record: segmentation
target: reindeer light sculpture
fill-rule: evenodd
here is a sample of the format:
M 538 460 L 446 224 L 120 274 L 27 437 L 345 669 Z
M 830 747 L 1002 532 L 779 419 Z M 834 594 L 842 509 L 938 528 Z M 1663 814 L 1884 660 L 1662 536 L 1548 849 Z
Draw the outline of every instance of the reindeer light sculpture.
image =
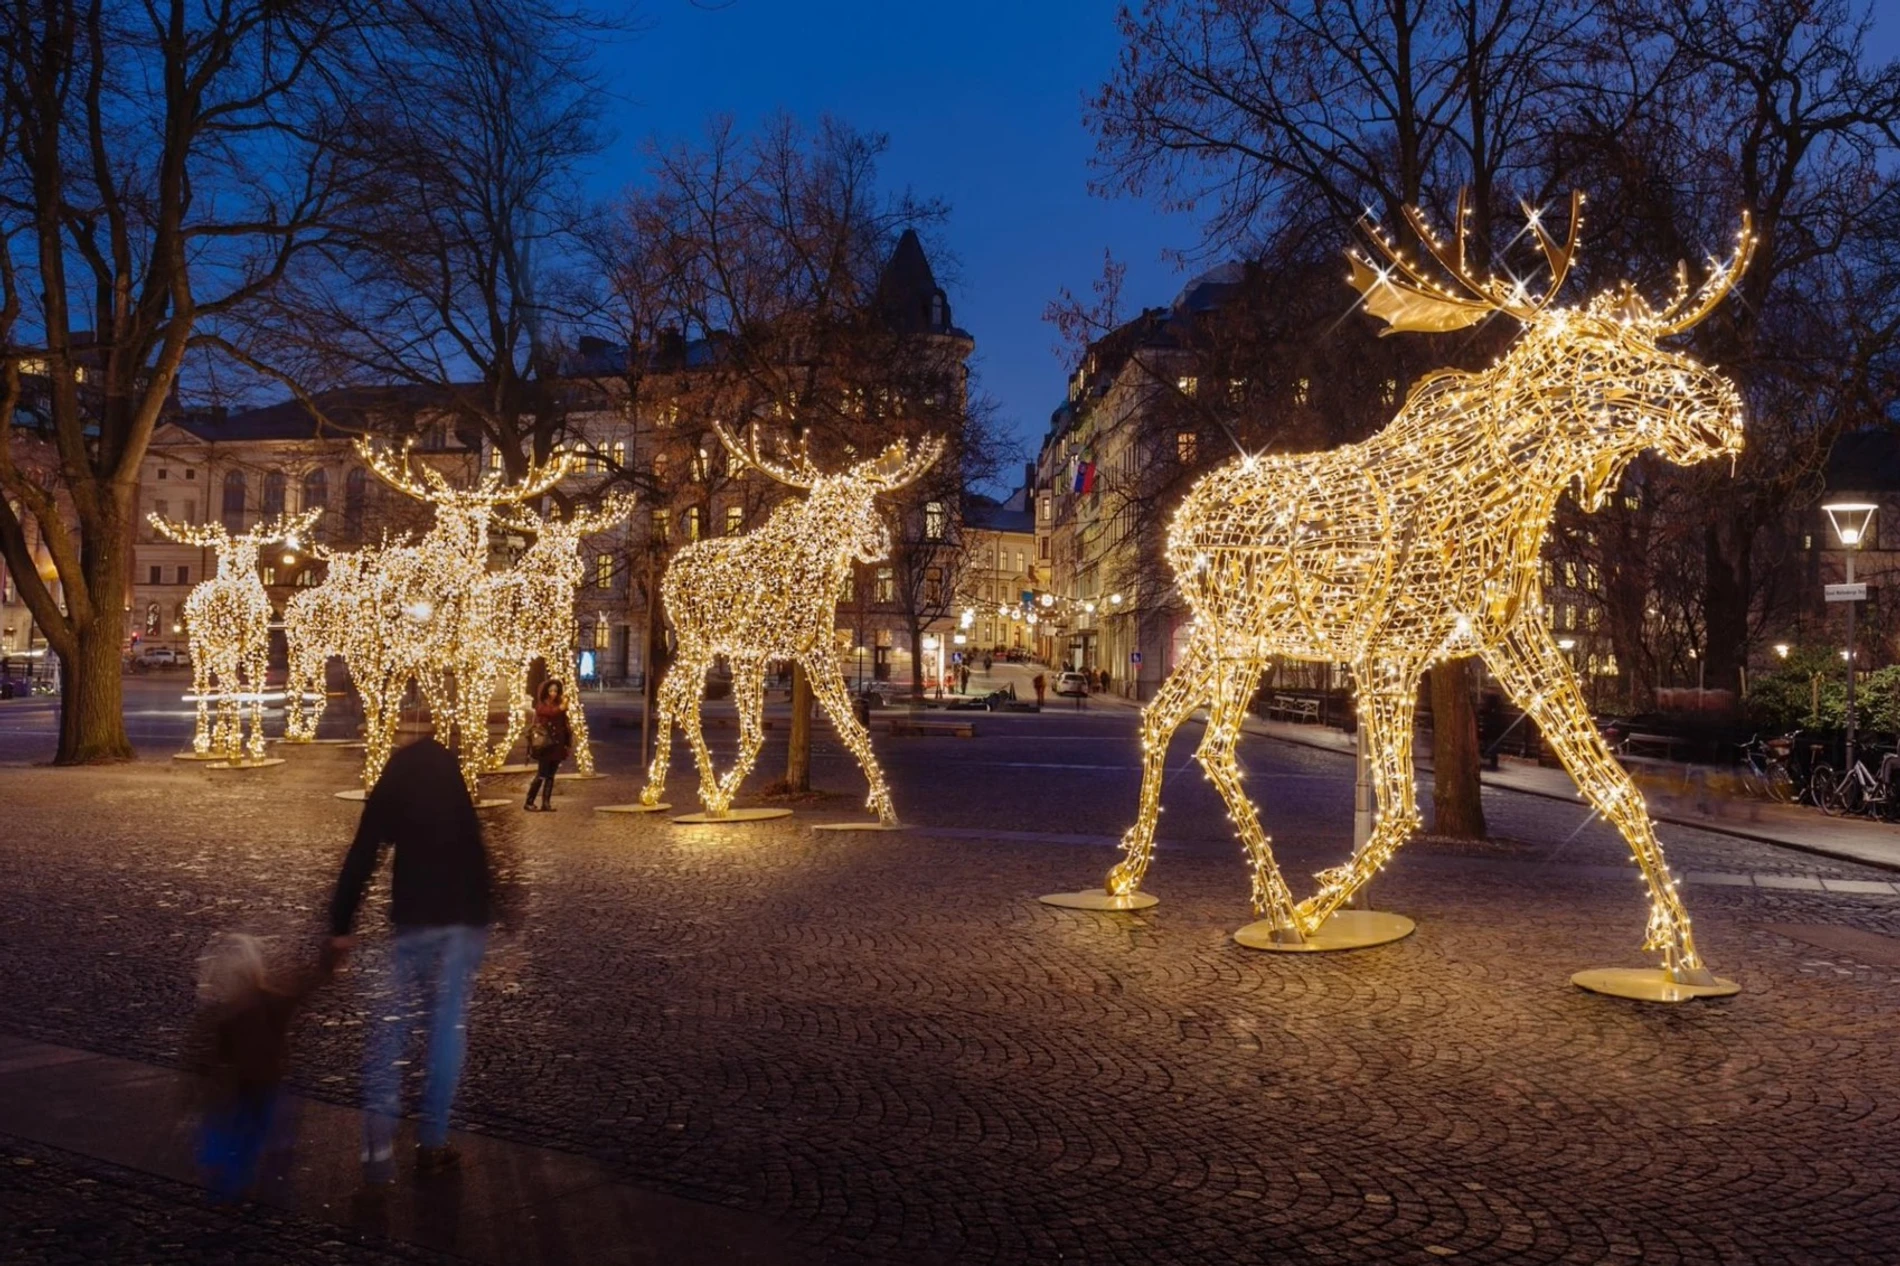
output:
M 1302 948 L 1325 937 L 1325 925 L 1418 827 L 1411 757 L 1419 676 L 1434 663 L 1475 652 L 1541 730 L 1586 798 L 1628 841 L 1651 902 L 1644 948 L 1661 954 L 1661 971 L 1579 972 L 1582 987 L 1665 1002 L 1737 990 L 1708 972 L 1640 794 L 1595 729 L 1574 671 L 1546 628 L 1539 559 L 1559 497 L 1574 487 L 1587 510 L 1599 508 L 1635 456 L 1649 449 L 1680 465 L 1738 454 L 1744 439 L 1739 392 L 1716 371 L 1657 344 L 1706 317 L 1745 268 L 1755 240 L 1745 217 L 1735 251 L 1692 297 L 1685 268 L 1671 303 L 1655 310 L 1627 283 L 1576 308 L 1551 306 L 1575 255 L 1583 200 L 1575 196 L 1561 247 L 1530 210 L 1529 229 L 1550 263 L 1554 282 L 1542 297 L 1468 267 L 1463 199 L 1452 244 L 1439 240 L 1415 209 L 1406 213 L 1419 239 L 1450 279 L 1443 282 L 1374 230 L 1381 264 L 1354 254 L 1351 281 L 1390 332 L 1453 330 L 1500 312 L 1523 323 L 1523 334 L 1487 372 L 1438 371 L 1420 379 L 1387 429 L 1367 441 L 1316 454 L 1241 458 L 1206 475 L 1189 491 L 1172 522 L 1166 552 L 1195 623 L 1179 663 L 1142 716 L 1143 776 L 1137 817 L 1100 892 L 1049 897 L 1050 903 L 1132 907 L 1152 857 L 1165 757 L 1173 731 L 1199 706 L 1210 714 L 1196 758 L 1225 801 L 1251 863 L 1253 904 L 1260 922 L 1239 936 L 1259 948 Z M 1233 756 L 1246 702 L 1272 655 L 1351 664 L 1378 810 L 1371 836 L 1345 864 L 1319 872 L 1315 893 L 1296 903 L 1281 874 Z
M 147 518 L 156 530 L 177 543 L 214 549 L 218 572 L 196 585 L 184 604 L 196 707 L 193 754 L 235 762 L 264 759 L 263 713 L 272 608 L 258 573 L 258 556 L 262 546 L 284 540 L 293 545 L 312 528 L 322 512 L 319 508 L 294 515 L 281 515 L 245 533 L 231 535 L 222 524 L 184 525 L 154 513 Z M 245 704 L 249 704 L 249 736 L 245 733 Z
M 492 579 L 492 614 L 503 660 L 516 666 L 507 687 L 512 703 L 508 732 L 489 756 L 489 769 L 499 768 L 533 716 L 526 686 L 533 661 L 539 657 L 556 676 L 572 671 L 579 659 L 579 627 L 574 603 L 585 577 L 580 543 L 621 523 L 632 513 L 636 500 L 630 496 L 612 496 L 594 511 L 577 511 L 565 520 L 548 519 L 520 510 L 499 512 L 498 518 L 507 528 L 534 535 L 534 541 L 511 570 Z M 580 692 L 569 689 L 566 695 L 576 768 L 583 775 L 594 774 L 594 762 Z
M 941 438 L 894 442 L 880 456 L 831 475 L 818 470 L 802 450 L 787 463 L 762 457 L 755 433 L 744 447 L 722 426 L 714 426 L 723 444 L 737 460 L 808 496 L 780 504 L 760 527 L 746 534 L 699 541 L 678 551 L 662 581 L 662 595 L 679 643 L 674 664 L 660 688 L 656 747 L 641 801 L 657 806 L 670 765 L 671 729 L 676 722 L 685 730 L 697 763 L 702 807 L 709 818 L 723 818 L 762 746 L 763 691 L 767 664 L 790 659 L 802 666 L 821 707 L 868 777 L 868 807 L 885 826 L 898 823 L 892 797 L 869 740 L 850 704 L 835 635 L 835 602 L 854 561 L 872 563 L 888 557 L 892 541 L 875 498 L 909 484 L 942 454 Z M 735 763 L 723 778 L 716 774 L 698 713 L 704 675 L 720 657 L 730 665 L 741 740 Z
M 498 471 L 487 474 L 472 488 L 458 489 L 431 466 L 413 470 L 408 445 L 392 455 L 360 440 L 356 449 L 371 471 L 386 484 L 435 508 L 435 524 L 417 544 L 364 551 L 363 571 L 349 591 L 356 601 L 347 625 L 345 658 L 364 705 L 366 748 L 364 787 L 374 785 L 393 747 L 403 695 L 416 682 L 445 738 L 452 737 L 471 796 L 478 798 L 479 778 L 488 761 L 488 710 L 505 653 L 492 612 L 493 586 L 488 566 L 490 522 L 499 507 L 538 498 L 567 476 L 575 460 L 567 453 L 532 471 L 521 484 L 509 485 Z
M 326 667 L 330 658 L 346 656 L 351 642 L 352 621 L 358 616 L 359 588 L 364 582 L 366 567 L 376 558 L 372 551 L 346 552 L 330 551 L 319 547 L 315 552 L 327 562 L 327 573 L 322 583 L 293 597 L 286 603 L 284 618 L 287 658 L 285 741 L 299 743 L 314 741 L 327 704 Z

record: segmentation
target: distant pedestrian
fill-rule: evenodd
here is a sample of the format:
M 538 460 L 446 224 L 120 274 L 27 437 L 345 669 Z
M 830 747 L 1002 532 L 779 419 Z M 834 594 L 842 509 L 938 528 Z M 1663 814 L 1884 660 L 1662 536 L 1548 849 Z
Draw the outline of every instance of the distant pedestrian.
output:
M 958 693 L 967 693 L 970 675 L 970 667 L 966 664 L 959 664 L 957 668 L 958 682 Z
M 448 1116 L 466 1052 L 465 1012 L 485 946 L 493 901 L 489 862 L 480 827 L 456 757 L 431 736 L 395 752 L 367 797 L 361 822 L 338 879 L 330 911 L 331 947 L 341 955 L 353 947 L 352 925 L 384 847 L 393 847 L 390 913 L 395 931 L 390 998 L 378 1001 L 366 1043 L 365 1180 L 376 1185 L 394 1177 L 393 1144 L 407 1044 L 415 1029 L 426 1028 L 428 1034 L 417 1164 L 423 1174 L 456 1168 L 459 1156 L 447 1145 Z
M 528 786 L 524 809 L 532 812 L 537 789 L 541 795 L 540 811 L 552 811 L 551 798 L 558 768 L 572 750 L 572 733 L 562 683 L 554 678 L 542 682 L 536 697 L 533 720 L 528 733 L 527 744 L 530 756 L 537 764 L 537 774 Z
M 1045 699 L 1046 687 L 1046 679 L 1043 673 L 1038 672 L 1033 676 L 1031 684 L 1035 692 L 1038 711 L 1042 708 Z
M 294 974 L 273 976 L 257 938 L 236 933 L 220 936 L 200 959 L 198 989 L 201 1006 L 189 1047 L 189 1064 L 201 1075 L 196 1157 L 217 1200 L 239 1200 L 256 1182 L 259 1163 L 267 1148 L 280 1139 L 279 1100 L 289 1058 L 289 1027 L 304 999 L 330 975 L 336 956 L 326 949 L 316 968 Z
M 992 666 L 992 655 L 985 653 L 983 660 L 983 669 L 986 674 L 990 673 Z

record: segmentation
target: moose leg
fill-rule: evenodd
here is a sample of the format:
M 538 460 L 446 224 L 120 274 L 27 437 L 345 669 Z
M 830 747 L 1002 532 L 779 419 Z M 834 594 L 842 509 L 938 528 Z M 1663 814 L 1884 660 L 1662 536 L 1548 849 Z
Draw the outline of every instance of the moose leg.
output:
M 833 728 L 856 758 L 869 783 L 867 808 L 878 815 L 879 822 L 893 827 L 899 823 L 890 790 L 873 750 L 868 731 L 861 725 L 848 697 L 841 663 L 831 654 L 821 650 L 805 656 L 800 661 L 810 685 Z
M 764 662 L 748 656 L 732 659 L 733 695 L 740 736 L 738 750 L 733 765 L 719 783 L 719 803 L 715 813 L 725 813 L 754 766 L 763 742 Z
M 1690 923 L 1640 793 L 1598 732 L 1566 658 L 1541 627 L 1521 622 L 1504 640 L 1484 653 L 1485 660 L 1512 699 L 1533 719 L 1587 800 L 1626 839 L 1649 891 L 1652 906 L 1643 948 L 1662 953 L 1664 973 L 1670 981 L 1683 985 L 1712 986 L 1717 983 L 1695 950 Z
M 213 737 L 209 702 L 207 697 L 210 691 L 210 665 L 203 645 L 193 644 L 190 648 L 192 658 L 193 692 L 196 702 L 196 722 L 193 741 L 193 750 L 200 755 L 206 754 L 212 749 Z
M 569 692 L 569 716 L 576 770 L 579 775 L 588 776 L 595 773 L 595 764 L 581 690 L 577 688 Z M 572 665 L 578 661 L 578 649 L 571 644 L 555 648 L 555 654 L 566 657 L 562 659 L 547 658 L 550 664 L 564 662 Z
M 1140 724 L 1143 770 L 1136 821 L 1124 835 L 1121 845 L 1122 858 L 1108 873 L 1103 888 L 1111 897 L 1135 893 L 1151 864 L 1169 745 L 1173 734 L 1199 704 L 1216 690 L 1210 640 L 1203 638 L 1192 639 L 1181 660 L 1143 711 Z
M 1246 793 L 1235 751 L 1246 713 L 1247 700 L 1262 671 L 1262 665 L 1254 660 L 1238 659 L 1220 662 L 1216 668 L 1216 683 L 1208 724 L 1195 757 L 1222 797 L 1248 855 L 1252 877 L 1252 905 L 1257 917 L 1270 923 L 1277 939 L 1299 941 L 1302 933 L 1289 890 L 1273 856 L 1270 841 L 1260 823 L 1255 806 Z
M 698 661 L 697 656 L 689 654 L 682 647 L 682 652 L 660 682 L 656 698 L 657 713 L 653 729 L 654 749 L 640 801 L 645 806 L 659 805 L 670 766 L 673 725 L 682 724 L 685 710 L 696 707 L 695 691 L 703 680 L 704 665 L 700 664 L 697 676 L 692 675 L 692 665 Z
M 488 753 L 487 768 L 493 770 L 500 768 L 528 726 L 528 719 L 532 714 L 532 706 L 527 694 L 527 683 L 529 676 L 529 663 L 523 663 L 514 667 L 508 679 L 507 727 L 504 736 Z
M 1319 872 L 1317 892 L 1298 907 L 1302 930 L 1312 933 L 1352 897 L 1418 829 L 1421 819 L 1416 805 L 1413 766 L 1413 736 L 1419 669 L 1411 664 L 1363 662 L 1353 666 L 1359 697 L 1358 711 L 1375 797 L 1375 821 L 1369 838 L 1346 865 Z
M 251 650 L 247 667 L 247 689 L 252 697 L 250 701 L 250 731 L 246 746 L 251 759 L 263 759 L 266 754 L 264 727 L 266 705 L 264 701 L 268 663 L 268 634 L 265 640 Z
M 707 673 L 712 666 L 715 656 L 702 652 L 689 657 L 682 655 L 661 689 L 671 691 L 672 707 L 692 751 L 699 777 L 699 795 L 704 811 L 713 817 L 724 816 L 728 803 L 722 799 L 711 754 L 704 736 L 701 698 Z M 659 754 L 656 749 L 656 765 Z

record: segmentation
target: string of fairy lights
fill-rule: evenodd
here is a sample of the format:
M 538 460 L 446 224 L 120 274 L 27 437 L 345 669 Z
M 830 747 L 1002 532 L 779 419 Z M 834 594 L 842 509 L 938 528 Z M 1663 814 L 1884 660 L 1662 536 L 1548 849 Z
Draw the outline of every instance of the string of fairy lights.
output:
M 197 711 L 192 752 L 200 757 L 217 757 L 233 761 L 265 758 L 264 707 L 272 607 L 258 572 L 258 555 L 264 545 L 282 542 L 295 550 L 323 512 L 319 509 L 274 517 L 247 532 L 232 534 L 221 524 L 186 524 L 152 513 L 147 519 L 156 530 L 174 542 L 215 551 L 217 571 L 194 587 L 183 605 Z
M 1395 331 L 1451 331 L 1498 312 L 1522 322 L 1522 336 L 1483 373 L 1440 370 L 1421 379 L 1385 431 L 1362 443 L 1308 455 L 1243 457 L 1207 474 L 1189 491 L 1171 523 L 1166 553 L 1194 622 L 1186 651 L 1142 716 L 1143 778 L 1136 815 L 1103 889 L 1110 899 L 1134 895 L 1151 863 L 1169 738 L 1197 706 L 1210 716 L 1197 759 L 1223 798 L 1251 864 L 1253 907 L 1279 940 L 1312 938 L 1419 828 L 1411 749 L 1419 677 L 1435 662 L 1477 653 L 1509 695 L 1535 721 L 1585 797 L 1627 840 L 1651 901 L 1644 948 L 1659 953 L 1668 982 L 1715 988 L 1639 791 L 1596 732 L 1574 669 L 1549 632 L 1538 563 L 1558 498 L 1573 488 L 1587 508 L 1597 508 L 1634 457 L 1647 449 L 1681 465 L 1739 453 L 1743 440 L 1740 396 L 1727 378 L 1657 343 L 1705 318 L 1745 268 L 1756 241 L 1745 218 L 1735 250 L 1692 297 L 1685 269 L 1670 302 L 1654 309 L 1627 282 L 1577 308 L 1551 305 L 1575 257 L 1583 200 L 1572 199 L 1567 240 L 1560 245 L 1532 212 L 1528 229 L 1545 254 L 1554 283 L 1538 298 L 1521 281 L 1476 275 L 1466 259 L 1466 204 L 1448 244 L 1413 210 L 1407 217 L 1445 281 L 1378 232 L 1370 233 L 1381 262 L 1354 253 L 1351 278 L 1368 311 Z M 1272 656 L 1350 663 L 1378 809 L 1371 836 L 1344 864 L 1319 872 L 1314 894 L 1297 902 L 1278 867 L 1233 753 L 1247 702 Z
M 744 445 L 723 426 L 714 424 L 721 441 L 738 463 L 808 495 L 781 503 L 760 526 L 744 534 L 694 542 L 677 552 L 662 581 L 662 596 L 678 641 L 675 662 L 660 686 L 655 747 L 641 799 L 648 806 L 658 805 L 671 760 L 671 731 L 676 723 L 684 731 L 698 767 L 700 803 L 709 817 L 726 816 L 763 743 L 764 679 L 769 662 L 794 661 L 801 665 L 822 708 L 870 783 L 867 807 L 882 823 L 896 825 L 894 801 L 866 731 L 851 708 L 835 627 L 835 600 L 855 562 L 874 563 L 889 557 L 892 539 L 875 499 L 913 482 L 942 455 L 942 439 L 892 443 L 881 455 L 834 474 L 822 472 L 802 448 L 778 460 L 761 455 L 755 430 Z M 730 667 L 740 728 L 740 750 L 725 776 L 716 773 L 698 710 L 705 675 L 721 657 Z

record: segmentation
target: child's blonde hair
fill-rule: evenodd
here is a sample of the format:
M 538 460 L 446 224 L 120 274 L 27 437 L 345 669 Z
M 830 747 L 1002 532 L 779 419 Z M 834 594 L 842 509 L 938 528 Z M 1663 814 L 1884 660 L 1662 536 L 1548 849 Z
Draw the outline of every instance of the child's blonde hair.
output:
M 267 978 L 267 966 L 261 942 L 255 936 L 239 933 L 223 933 L 214 939 L 199 958 L 198 993 L 201 1002 L 213 1005 L 231 1003 L 264 988 Z

